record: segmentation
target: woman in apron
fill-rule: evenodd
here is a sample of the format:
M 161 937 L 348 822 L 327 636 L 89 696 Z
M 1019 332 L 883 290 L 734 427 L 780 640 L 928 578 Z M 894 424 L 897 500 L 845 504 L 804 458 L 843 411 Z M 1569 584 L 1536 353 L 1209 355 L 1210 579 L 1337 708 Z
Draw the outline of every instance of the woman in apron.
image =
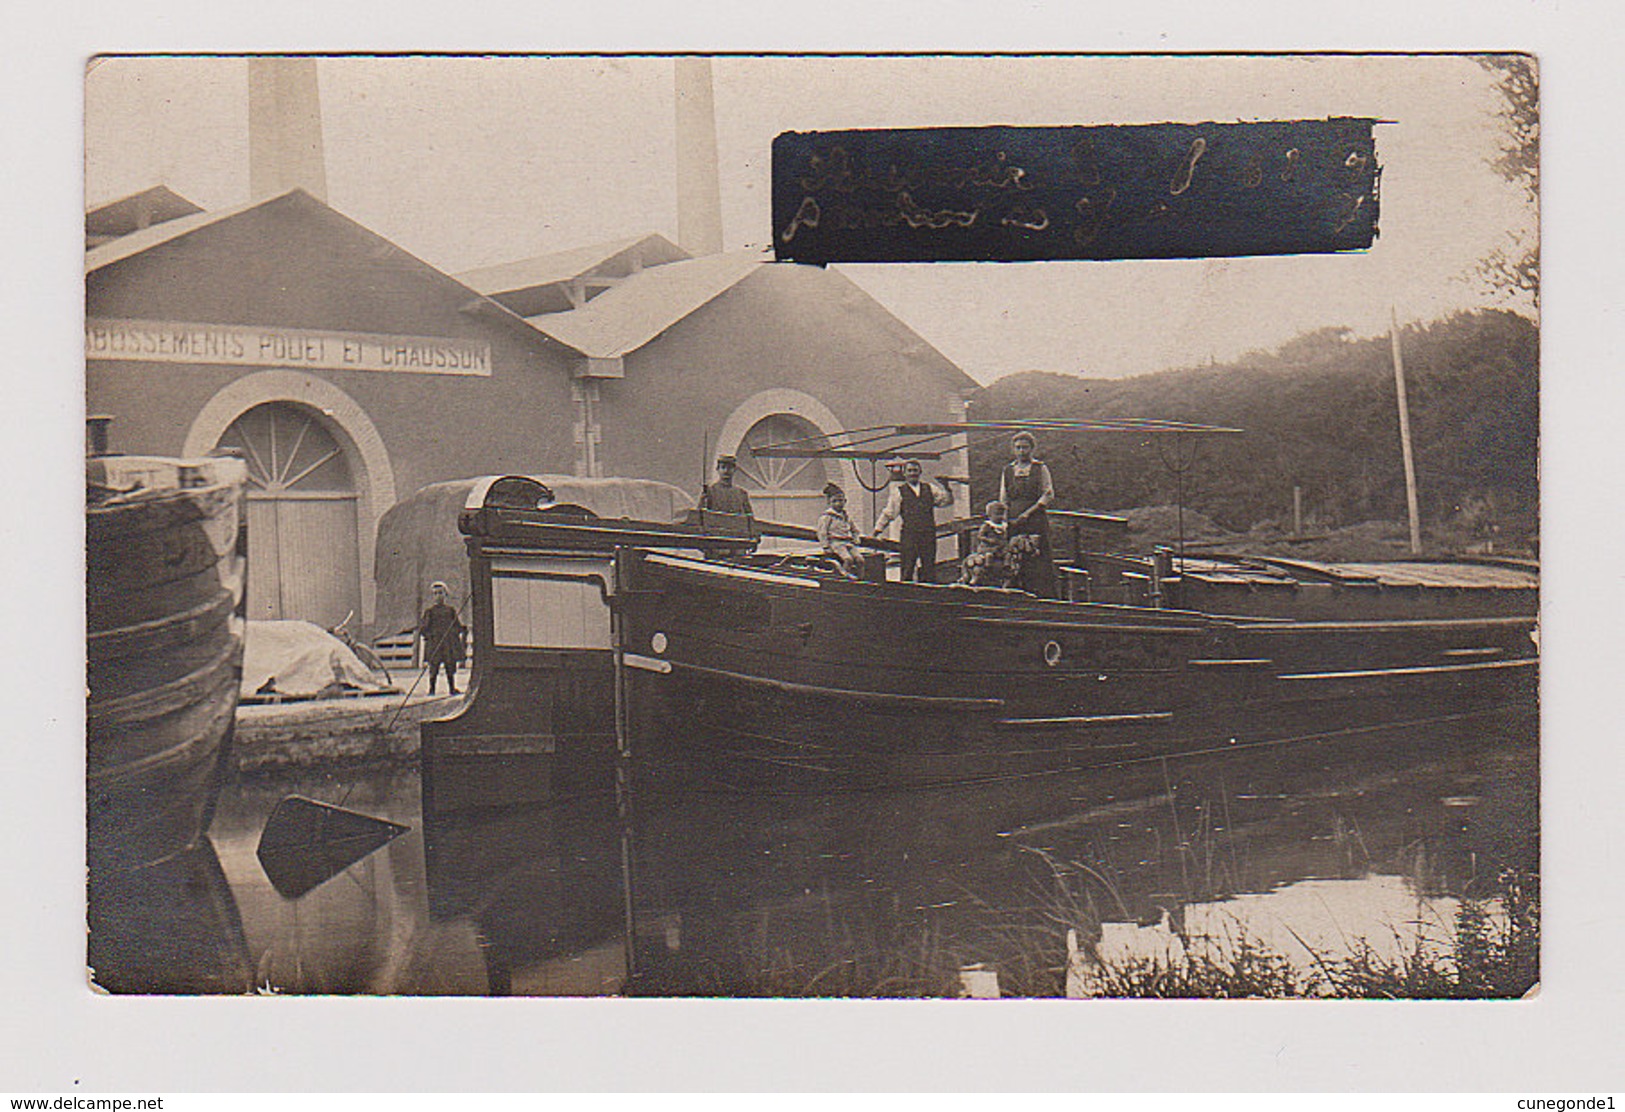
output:
M 1056 577 L 1052 559 L 1046 508 L 1055 501 L 1053 482 L 1047 464 L 1034 458 L 1035 438 L 1025 431 L 1016 433 L 1011 442 L 1015 458 L 1005 466 L 1001 474 L 1000 499 L 1008 508 L 1011 538 L 1027 534 L 1035 538 L 1039 550 L 1021 561 L 1020 577 L 1016 585 L 1040 597 L 1053 598 L 1056 593 Z

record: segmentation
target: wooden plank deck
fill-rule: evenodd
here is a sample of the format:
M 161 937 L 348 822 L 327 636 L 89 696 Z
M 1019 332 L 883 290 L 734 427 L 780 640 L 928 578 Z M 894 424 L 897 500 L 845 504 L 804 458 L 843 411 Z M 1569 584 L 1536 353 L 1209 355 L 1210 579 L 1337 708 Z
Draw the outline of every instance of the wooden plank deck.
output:
M 1447 562 L 1340 563 L 1270 560 L 1269 564 L 1250 567 L 1237 563 L 1187 557 L 1183 564 L 1184 574 L 1208 582 L 1261 586 L 1308 582 L 1387 587 L 1454 589 L 1538 589 L 1539 572 L 1514 567 Z
M 1529 589 L 1539 587 L 1538 574 L 1515 568 L 1468 564 L 1419 562 L 1399 564 L 1345 564 L 1333 565 L 1339 570 L 1347 569 L 1355 574 L 1372 576 L 1385 585 L 1449 588 L 1478 588 Z

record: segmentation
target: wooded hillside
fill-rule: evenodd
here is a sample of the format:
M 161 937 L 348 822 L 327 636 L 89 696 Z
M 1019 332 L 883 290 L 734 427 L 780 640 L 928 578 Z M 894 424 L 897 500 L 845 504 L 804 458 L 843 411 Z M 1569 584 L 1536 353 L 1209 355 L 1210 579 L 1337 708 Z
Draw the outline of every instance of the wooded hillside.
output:
M 1406 519 L 1405 489 L 1389 338 L 1353 339 L 1347 329 L 1329 328 L 1298 337 L 1274 352 L 1250 354 L 1233 363 L 1111 380 L 1043 372 L 1020 373 L 999 380 L 979 394 L 970 411 L 972 420 L 1131 416 L 1182 420 L 1242 428 L 1246 435 L 1186 442 L 1184 504 L 1232 531 L 1270 522 L 1291 527 L 1294 484 L 1301 487 L 1307 529 Z M 1400 331 L 1406 373 L 1423 524 L 1532 538 L 1538 516 L 1538 334 L 1534 323 L 1511 312 L 1479 311 Z M 1175 502 L 1176 445 L 1120 434 L 1068 436 L 1041 435 L 1039 453 L 1052 467 L 1060 507 L 1110 511 Z M 998 469 L 1009 456 L 1003 440 L 972 449 L 972 477 L 978 506 L 997 493 Z

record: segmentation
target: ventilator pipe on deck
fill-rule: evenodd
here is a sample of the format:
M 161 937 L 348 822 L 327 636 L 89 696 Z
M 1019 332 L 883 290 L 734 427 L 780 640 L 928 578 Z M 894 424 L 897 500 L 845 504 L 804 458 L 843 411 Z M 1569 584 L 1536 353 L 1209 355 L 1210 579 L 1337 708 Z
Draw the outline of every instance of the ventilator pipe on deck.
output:
M 1159 545 L 1154 547 L 1151 565 L 1150 587 L 1151 603 L 1153 607 L 1162 608 L 1168 604 L 1169 582 L 1175 579 L 1174 566 L 1174 550 L 1167 546 Z

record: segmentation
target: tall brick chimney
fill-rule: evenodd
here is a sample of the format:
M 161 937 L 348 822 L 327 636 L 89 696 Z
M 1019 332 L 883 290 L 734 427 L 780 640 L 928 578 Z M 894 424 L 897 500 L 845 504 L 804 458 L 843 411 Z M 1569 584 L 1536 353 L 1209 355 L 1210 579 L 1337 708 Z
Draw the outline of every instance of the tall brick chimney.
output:
M 679 245 L 695 256 L 721 253 L 723 246 L 717 143 L 711 62 L 709 58 L 682 57 L 675 59 L 676 162 Z
M 248 58 L 250 159 L 250 193 L 256 199 L 299 187 L 325 201 L 327 192 L 316 59 L 308 57 L 269 56 Z

